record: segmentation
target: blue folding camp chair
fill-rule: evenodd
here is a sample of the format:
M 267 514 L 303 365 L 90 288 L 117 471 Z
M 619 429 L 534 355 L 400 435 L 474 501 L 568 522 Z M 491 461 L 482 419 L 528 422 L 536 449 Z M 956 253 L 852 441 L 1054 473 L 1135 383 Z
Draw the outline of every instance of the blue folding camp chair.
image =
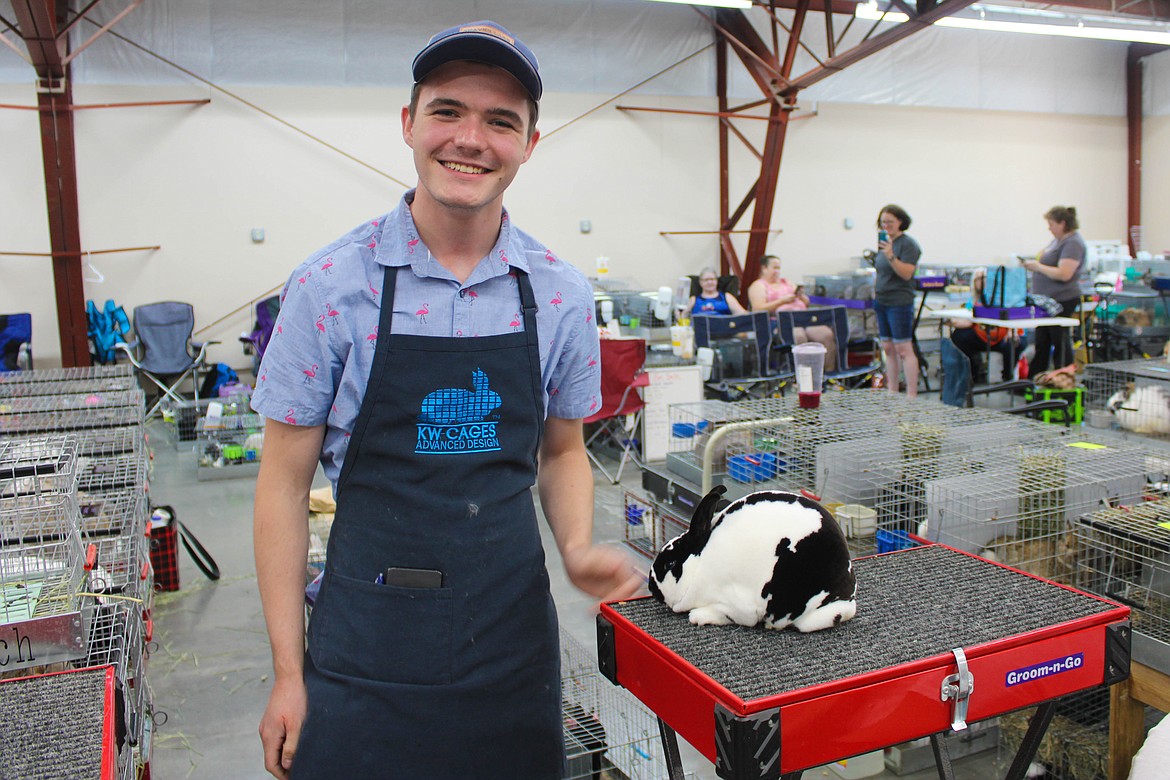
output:
M 851 366 L 849 359 L 850 340 L 847 308 L 843 306 L 832 306 L 797 310 L 776 311 L 778 333 L 782 343 L 789 345 L 795 345 L 794 328 L 805 328 L 816 325 L 828 325 L 833 331 L 837 349 L 837 370 L 824 372 L 823 380 L 826 384 L 852 387 L 863 384 L 882 370 L 880 352 L 868 344 L 869 352 L 875 356 L 864 365 Z
M 129 343 L 121 342 L 116 346 L 125 352 L 139 373 L 147 377 L 162 391 L 148 411 L 147 419 L 160 412 L 161 406 L 167 398 L 177 402 L 185 402 L 176 389 L 188 376 L 193 379 L 195 400 L 198 400 L 199 372 L 206 369 L 205 359 L 207 346 L 218 342 L 191 342 L 194 325 L 193 307 L 189 304 L 178 302 L 159 302 L 136 307 L 133 311 L 133 325 L 135 340 Z
M 18 313 L 16 314 L 0 315 L 0 372 L 32 369 L 31 340 L 32 330 L 30 313 Z

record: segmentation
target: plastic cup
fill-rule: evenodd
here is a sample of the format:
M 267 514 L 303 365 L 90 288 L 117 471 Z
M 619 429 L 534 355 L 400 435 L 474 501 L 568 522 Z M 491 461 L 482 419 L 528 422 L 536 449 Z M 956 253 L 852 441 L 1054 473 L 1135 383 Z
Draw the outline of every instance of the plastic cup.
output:
M 799 406 L 806 409 L 819 407 L 826 349 L 821 343 L 807 342 L 793 347 L 792 351 L 793 355 L 797 385 Z

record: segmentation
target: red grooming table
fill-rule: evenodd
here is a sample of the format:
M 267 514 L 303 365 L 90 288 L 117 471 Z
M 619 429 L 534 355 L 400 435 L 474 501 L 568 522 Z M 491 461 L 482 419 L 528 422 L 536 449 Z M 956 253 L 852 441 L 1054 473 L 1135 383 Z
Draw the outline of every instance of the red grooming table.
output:
M 733 626 L 695 626 L 651 597 L 603 604 L 598 619 L 599 664 L 604 675 L 630 691 L 659 716 L 672 777 L 682 778 L 674 735 L 678 733 L 714 763 L 718 776 L 735 780 L 800 777 L 802 770 L 930 735 L 942 777 L 951 776 L 941 733 L 1021 708 L 1040 705 L 1007 777 L 1022 778 L 1061 696 L 1127 679 L 1130 662 L 1129 609 L 942 545 L 933 545 L 855 560 L 859 611 L 854 619 L 832 629 L 810 634 Z

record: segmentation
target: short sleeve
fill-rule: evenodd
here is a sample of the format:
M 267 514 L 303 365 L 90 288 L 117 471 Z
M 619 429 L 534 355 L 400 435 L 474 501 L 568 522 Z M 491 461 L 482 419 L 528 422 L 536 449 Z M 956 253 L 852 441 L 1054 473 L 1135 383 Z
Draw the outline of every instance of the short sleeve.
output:
M 1087 253 L 1087 247 L 1083 240 L 1079 240 L 1079 235 L 1076 239 L 1066 241 L 1060 252 L 1058 260 L 1069 259 L 1076 260 L 1079 264 L 1083 264 Z
M 261 364 L 252 406 L 255 411 L 269 418 L 297 425 L 312 426 L 325 424 L 331 407 L 343 366 L 330 342 L 329 329 L 324 327 L 327 307 L 322 305 L 311 277 L 303 273 L 303 267 L 295 272 L 285 289 L 279 315 Z
M 589 320 L 582 318 L 568 339 L 557 364 L 552 371 L 548 392 L 549 398 L 548 416 L 569 419 L 585 418 L 598 410 L 600 403 L 600 341 L 597 327 Z
M 901 250 L 898 257 L 900 261 L 912 264 L 917 265 L 920 259 L 922 251 L 920 246 L 917 241 L 907 235 L 906 245 Z

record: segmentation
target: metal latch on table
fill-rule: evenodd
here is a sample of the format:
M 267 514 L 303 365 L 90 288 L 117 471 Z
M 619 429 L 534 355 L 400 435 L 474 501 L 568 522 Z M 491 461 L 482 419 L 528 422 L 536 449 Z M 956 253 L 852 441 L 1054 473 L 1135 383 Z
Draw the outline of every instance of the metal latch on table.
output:
M 968 667 L 965 655 L 961 647 L 951 650 L 955 657 L 958 672 L 948 676 L 942 681 L 940 695 L 942 701 L 953 700 L 951 727 L 953 731 L 961 731 L 967 728 L 966 720 L 968 707 L 968 702 L 974 686 L 974 678 Z

